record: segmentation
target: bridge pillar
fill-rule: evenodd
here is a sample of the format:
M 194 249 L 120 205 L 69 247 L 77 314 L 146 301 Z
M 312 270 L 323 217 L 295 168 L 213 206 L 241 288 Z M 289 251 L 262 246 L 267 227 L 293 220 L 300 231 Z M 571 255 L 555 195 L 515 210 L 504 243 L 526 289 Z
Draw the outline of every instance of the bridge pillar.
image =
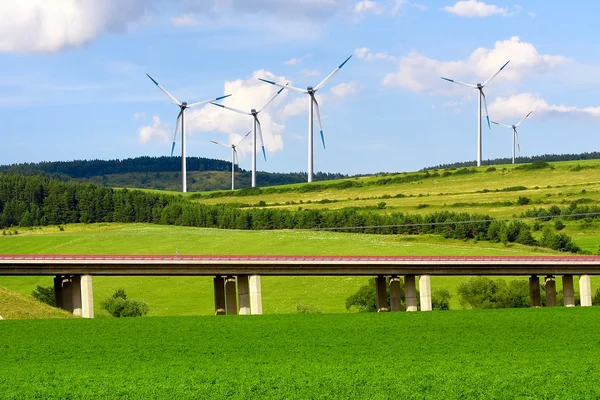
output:
M 579 281 L 581 306 L 584 307 L 588 306 L 592 306 L 591 289 L 590 275 L 581 275 Z
M 59 308 L 63 309 L 63 290 L 62 286 L 63 278 L 62 276 L 55 276 L 54 279 L 54 286 L 55 304 L 57 308 Z
M 237 315 L 236 282 L 234 277 L 228 276 L 225 281 L 225 307 L 227 315 Z
M 389 285 L 390 289 L 390 307 L 393 312 L 397 311 L 401 311 L 401 306 L 400 285 L 400 281 L 398 276 L 391 276 Z
M 55 303 L 57 307 L 73 313 L 75 315 L 85 318 L 93 318 L 94 314 L 93 307 L 93 302 L 92 279 L 90 275 L 72 275 L 68 276 L 55 276 L 54 282 Z
M 563 288 L 563 292 L 564 306 L 567 307 L 574 307 L 575 305 L 574 293 L 573 276 L 571 275 L 564 275 L 562 279 Z
M 406 311 L 413 312 L 418 311 L 418 308 L 416 292 L 416 280 L 414 275 L 408 275 L 404 277 L 405 286 L 406 306 Z
M 263 312 L 262 307 L 261 279 L 260 275 L 254 275 L 249 278 L 250 303 L 251 315 L 262 315 Z
M 534 275 L 529 278 L 530 294 L 530 302 L 532 307 L 540 307 L 541 305 L 541 300 L 539 280 L 538 276 Z
M 547 275 L 545 279 L 546 304 L 547 307 L 555 307 L 556 305 L 556 286 L 555 277 L 551 275 Z
M 214 289 L 215 315 L 223 315 L 226 313 L 225 306 L 225 291 L 224 280 L 222 276 L 217 276 L 213 279 Z
M 93 294 L 92 277 L 91 275 L 80 275 L 81 301 L 81 316 L 84 318 L 94 318 Z
M 431 311 L 432 309 L 431 291 L 430 276 L 428 275 L 422 275 L 419 280 L 420 300 L 421 307 L 421 311 Z
M 388 312 L 387 303 L 387 291 L 386 276 L 377 276 L 376 281 L 376 298 L 377 312 Z
M 238 292 L 239 312 L 240 315 L 250 315 L 251 312 L 250 307 L 249 284 L 249 279 L 248 275 L 237 275 Z

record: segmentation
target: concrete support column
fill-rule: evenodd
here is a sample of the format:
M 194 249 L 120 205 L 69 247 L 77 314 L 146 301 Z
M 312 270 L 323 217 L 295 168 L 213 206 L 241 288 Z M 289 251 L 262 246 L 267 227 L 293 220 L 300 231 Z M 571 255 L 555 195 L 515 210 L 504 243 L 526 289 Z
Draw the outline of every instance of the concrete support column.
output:
M 541 300 L 539 280 L 538 276 L 534 275 L 529 278 L 530 294 L 530 298 L 531 306 L 534 307 L 540 307 L 541 305 Z
M 581 275 L 579 281 L 581 306 L 584 307 L 588 306 L 592 306 L 591 288 L 590 275 Z
M 388 312 L 387 303 L 387 291 L 386 276 L 377 276 L 376 281 L 376 298 L 377 312 Z
M 421 311 L 431 311 L 432 309 L 431 292 L 430 275 L 422 275 L 419 280 L 420 299 Z
M 62 302 L 63 296 L 63 288 L 62 290 L 63 277 L 61 276 L 55 276 L 54 279 L 54 288 L 55 302 L 55 306 L 62 309 L 63 307 L 63 300 Z
M 556 305 L 556 284 L 554 276 L 550 275 L 548 275 L 545 279 L 546 304 L 547 307 L 555 307 Z
M 73 282 L 72 277 L 68 276 L 64 276 L 62 279 L 62 306 L 61 308 L 72 313 L 74 309 L 73 302 Z
M 236 282 L 234 277 L 228 276 L 225 281 L 225 306 L 227 315 L 237 315 L 237 305 L 236 286 Z
M 398 276 L 391 276 L 389 285 L 390 289 L 390 307 L 392 312 L 401 311 L 401 306 L 400 285 L 400 281 Z
M 562 279 L 563 288 L 563 292 L 564 306 L 567 307 L 574 307 L 575 305 L 574 289 L 573 280 L 573 275 L 564 275 Z
M 263 311 L 262 306 L 261 279 L 259 275 L 250 276 L 249 282 L 250 300 L 250 307 L 252 315 L 262 315 Z
M 81 279 L 81 275 L 74 275 L 71 277 L 71 281 L 72 309 L 72 313 L 77 316 L 82 316 L 82 306 Z
M 94 318 L 94 307 L 93 296 L 92 275 L 82 275 L 80 283 L 81 289 L 81 296 L 82 312 L 81 316 L 84 318 Z
M 226 313 L 225 306 L 225 285 L 223 277 L 217 276 L 213 279 L 214 287 L 214 295 L 215 311 L 215 315 L 223 315 Z
M 416 292 L 416 280 L 414 275 L 407 275 L 404 279 L 405 285 L 406 307 L 406 311 L 413 312 L 418 311 L 418 308 Z
M 249 284 L 249 279 L 248 275 L 240 275 L 237 277 L 238 291 L 239 313 L 241 315 L 250 315 L 251 311 L 250 307 Z

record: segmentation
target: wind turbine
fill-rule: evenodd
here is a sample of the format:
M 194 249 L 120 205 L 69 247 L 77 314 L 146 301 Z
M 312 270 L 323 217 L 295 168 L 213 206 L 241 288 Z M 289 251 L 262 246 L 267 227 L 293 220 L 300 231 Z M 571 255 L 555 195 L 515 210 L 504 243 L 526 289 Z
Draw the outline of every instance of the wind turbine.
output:
M 231 148 L 232 152 L 232 171 L 231 186 L 231 190 L 234 190 L 235 167 L 236 157 L 237 152 L 236 147 L 244 141 L 245 139 L 252 131 L 249 131 L 237 144 L 233 144 L 227 145 L 214 141 L 211 140 L 210 142 L 224 147 Z
M 278 83 L 260 78 L 261 81 L 280 87 L 286 87 L 291 90 L 301 93 L 310 95 L 309 105 L 308 128 L 308 182 L 313 182 L 314 166 L 313 148 L 314 124 L 314 118 L 313 114 L 316 113 L 318 123 L 323 146 L 325 150 L 325 144 L 322 125 L 320 116 L 319 105 L 315 97 L 316 92 L 322 88 L 350 59 L 351 55 L 315 87 L 310 86 L 306 89 L 302 89 L 290 86 L 278 84 Z
M 210 103 L 216 106 L 236 112 L 244 115 L 248 115 L 253 117 L 253 126 L 252 163 L 252 187 L 256 187 L 256 151 L 257 127 L 261 143 L 262 150 L 265 161 L 266 161 L 266 155 L 265 151 L 261 125 L 257 115 L 264 110 L 283 90 L 283 86 L 277 93 L 268 100 L 261 108 L 257 109 L 252 109 L 248 112 L 237 109 L 220 104 L 212 102 Z
M 232 95 L 227 95 L 200 102 L 189 104 L 186 102 L 180 102 L 166 90 L 148 74 L 146 74 L 152 81 L 170 100 L 170 101 L 179 106 L 180 110 L 177 119 L 174 138 L 173 141 L 171 155 L 172 157 L 175 146 L 178 131 L 181 124 L 182 148 L 182 191 L 187 193 L 187 174 L 186 157 L 185 124 L 184 111 L 189 108 L 197 107 L 197 106 L 220 100 L 228 97 Z
M 515 164 L 515 140 L 517 144 L 520 152 L 520 144 L 518 139 L 518 135 L 517 128 L 523 122 L 531 115 L 533 111 L 531 111 L 520 121 L 515 125 L 511 125 L 511 126 L 503 124 L 498 122 L 492 121 L 492 123 L 501 126 L 508 128 L 513 130 L 512 160 L 512 164 Z
M 443 77 L 441 78 L 447 81 L 472 88 L 479 90 L 478 105 L 478 138 L 477 161 L 477 167 L 481 166 L 482 160 L 482 121 L 481 108 L 482 100 L 485 107 L 486 117 L 488 124 L 489 129 L 491 129 L 490 121 L 487 106 L 487 101 L 485 95 L 483 91 L 484 87 L 488 85 L 510 62 L 509 60 L 491 77 L 486 81 L 482 84 L 478 83 L 475 85 L 466 83 Z

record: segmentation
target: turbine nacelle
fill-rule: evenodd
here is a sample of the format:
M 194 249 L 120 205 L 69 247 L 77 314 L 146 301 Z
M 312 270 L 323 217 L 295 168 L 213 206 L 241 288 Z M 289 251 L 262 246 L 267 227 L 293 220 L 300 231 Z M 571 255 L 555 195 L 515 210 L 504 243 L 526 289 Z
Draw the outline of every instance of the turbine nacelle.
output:
M 307 89 L 308 94 L 312 95 L 311 96 L 315 94 L 315 92 L 316 92 L 312 86 L 308 86 Z
M 258 113 L 256 109 L 251 109 L 251 111 L 250 111 L 252 115 L 256 117 Z

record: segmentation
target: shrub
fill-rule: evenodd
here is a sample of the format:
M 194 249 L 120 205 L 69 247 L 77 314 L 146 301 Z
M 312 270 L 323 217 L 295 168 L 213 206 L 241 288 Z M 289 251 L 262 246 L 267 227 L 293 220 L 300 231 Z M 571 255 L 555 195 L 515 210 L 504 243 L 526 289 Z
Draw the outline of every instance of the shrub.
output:
M 496 171 L 496 168 L 494 167 L 490 167 L 486 169 L 486 172 L 492 172 Z
M 315 307 L 314 304 L 309 304 L 298 301 L 296 304 L 296 312 L 299 314 L 318 314 L 323 313 L 321 309 Z
M 564 252 L 568 252 L 577 253 L 582 251 L 577 245 L 573 243 L 572 239 L 568 236 L 564 234 L 557 234 L 551 231 L 551 227 L 545 227 L 543 231 L 542 236 L 540 243 L 541 246 Z
M 514 280 L 507 283 L 505 280 L 501 279 L 492 280 L 486 277 L 474 277 L 465 282 L 461 283 L 458 288 L 458 294 L 461 296 L 460 303 L 463 308 L 470 307 L 476 309 L 515 308 L 521 308 L 530 306 L 529 295 L 529 286 L 527 281 L 522 281 Z
M 450 305 L 449 303 L 452 296 L 448 289 L 438 289 L 432 292 L 432 310 L 450 310 Z
M 560 220 L 556 220 L 554 224 L 555 229 L 558 231 L 559 231 L 565 228 L 565 224 Z
M 124 289 L 117 289 L 113 295 L 101 303 L 101 307 L 107 311 L 111 316 L 119 318 L 122 317 L 140 317 L 146 315 L 149 310 L 148 304 L 146 302 L 139 300 L 132 300 L 128 299 Z
M 56 305 L 54 289 L 54 286 L 44 287 L 37 285 L 35 289 L 31 292 L 31 296 L 35 299 L 41 302 L 52 306 Z
M 380 209 L 385 209 L 386 205 L 386 202 L 380 202 L 379 204 L 378 202 L 377 208 Z
M 517 201 L 517 204 L 520 205 L 526 205 L 530 203 L 531 201 L 528 197 L 520 196 L 519 197 Z

